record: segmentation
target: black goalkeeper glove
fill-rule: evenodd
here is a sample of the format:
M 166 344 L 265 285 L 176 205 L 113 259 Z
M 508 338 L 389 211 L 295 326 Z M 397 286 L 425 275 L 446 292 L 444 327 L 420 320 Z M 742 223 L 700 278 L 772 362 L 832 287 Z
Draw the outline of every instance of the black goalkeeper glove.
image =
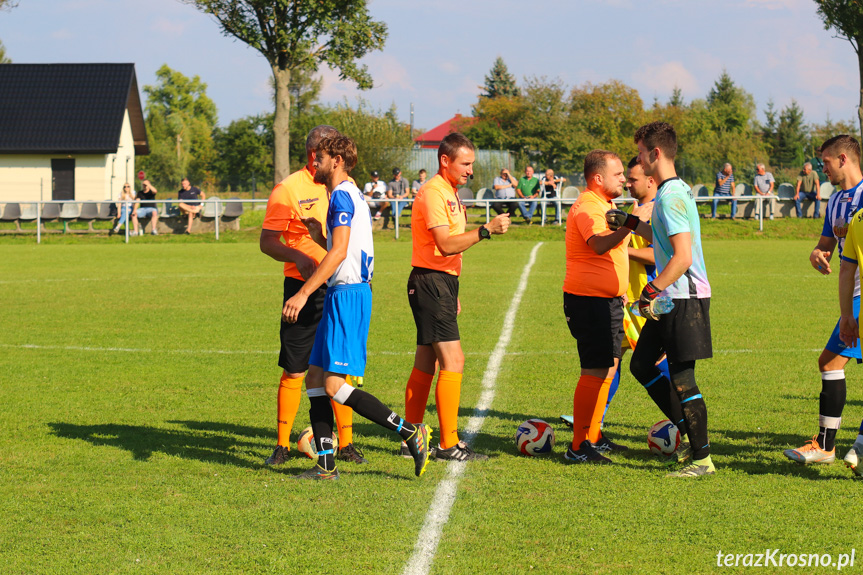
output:
M 639 312 L 642 316 L 642 317 L 654 320 L 658 320 L 658 316 L 653 312 L 652 305 L 655 300 L 661 291 L 656 289 L 652 282 L 648 282 L 641 293 L 638 303 Z
M 615 232 L 622 227 L 624 227 L 632 231 L 636 229 L 640 221 L 638 217 L 618 209 L 614 209 L 607 211 L 605 217 L 610 229 Z

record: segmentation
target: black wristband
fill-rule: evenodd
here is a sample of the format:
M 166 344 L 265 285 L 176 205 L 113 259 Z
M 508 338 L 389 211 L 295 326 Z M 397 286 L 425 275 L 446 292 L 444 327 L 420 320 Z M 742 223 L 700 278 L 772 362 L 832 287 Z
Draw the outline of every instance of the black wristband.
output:
M 638 217 L 631 214 L 628 214 L 623 226 L 633 231 L 635 231 L 640 221 Z

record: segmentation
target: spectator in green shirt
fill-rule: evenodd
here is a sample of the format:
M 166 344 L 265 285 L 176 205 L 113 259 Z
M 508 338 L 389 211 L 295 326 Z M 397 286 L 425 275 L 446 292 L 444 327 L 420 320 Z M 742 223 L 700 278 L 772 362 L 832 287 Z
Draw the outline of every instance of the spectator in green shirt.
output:
M 803 217 L 802 204 L 802 200 L 807 199 L 815 202 L 815 219 L 820 218 L 820 181 L 817 173 L 813 171 L 811 163 L 807 162 L 798 176 L 797 186 L 794 198 L 797 217 L 799 218 Z
M 540 186 L 539 179 L 534 176 L 534 170 L 532 166 L 528 165 L 525 169 L 525 176 L 521 177 L 516 188 L 516 194 L 518 198 L 525 199 L 534 199 L 532 202 L 522 201 L 518 203 L 522 215 L 526 224 L 531 224 L 533 215 L 537 206 L 537 202 L 535 199 L 540 195 Z

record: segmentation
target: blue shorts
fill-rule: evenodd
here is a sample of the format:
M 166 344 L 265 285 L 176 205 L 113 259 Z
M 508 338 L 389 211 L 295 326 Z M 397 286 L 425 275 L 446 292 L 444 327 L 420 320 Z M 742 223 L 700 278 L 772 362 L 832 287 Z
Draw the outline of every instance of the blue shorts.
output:
M 157 214 L 157 209 L 153 207 L 139 207 L 136 213 L 137 217 L 144 218 L 152 216 Z
M 327 288 L 322 318 L 318 326 L 309 364 L 320 367 L 327 372 L 357 376 L 364 376 L 367 354 L 367 343 L 372 307 L 372 294 L 369 283 L 343 284 Z
M 854 347 L 848 347 L 839 339 L 839 324 L 838 322 L 825 347 L 826 350 L 834 353 L 840 356 L 852 359 L 856 359 L 858 363 L 863 363 L 863 358 L 861 358 L 861 353 L 860 340 L 858 340 Z M 853 312 L 855 319 L 859 318 L 860 304 L 860 297 L 856 296 L 853 300 Z

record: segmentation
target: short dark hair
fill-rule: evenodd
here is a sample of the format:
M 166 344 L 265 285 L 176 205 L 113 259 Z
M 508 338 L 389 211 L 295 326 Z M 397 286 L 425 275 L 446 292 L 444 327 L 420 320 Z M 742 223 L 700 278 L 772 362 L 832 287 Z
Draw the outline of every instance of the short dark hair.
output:
M 354 141 L 348 137 L 341 135 L 324 138 L 320 140 L 316 148 L 316 152 L 325 152 L 332 157 L 341 156 L 345 163 L 345 171 L 349 173 L 357 165 L 357 150 Z
M 584 164 L 584 176 L 587 181 L 594 175 L 602 171 L 607 165 L 608 158 L 614 158 L 619 159 L 619 157 L 616 153 L 606 150 L 593 150 L 585 157 Z
M 318 125 L 309 132 L 306 141 L 306 149 L 307 155 L 314 151 L 316 151 L 321 140 L 325 138 L 330 138 L 341 135 L 337 129 L 329 125 Z
M 458 132 L 454 132 L 447 135 L 440 143 L 437 154 L 438 160 L 440 162 L 441 157 L 445 155 L 450 159 L 454 159 L 457 155 L 458 151 L 463 148 L 473 151 L 476 148 L 469 138 Z
M 638 157 L 636 156 L 632 158 L 631 158 L 628 163 L 626 168 L 631 169 L 637 165 L 639 165 Z
M 421 174 L 426 173 L 428 172 L 424 169 L 420 169 L 418 173 Z
M 645 148 L 652 150 L 656 148 L 660 149 L 663 155 L 672 160 L 676 157 L 677 149 L 677 139 L 676 132 L 673 126 L 666 122 L 657 121 L 641 126 L 636 132 L 634 138 L 634 143 L 642 142 Z
M 859 142 L 852 136 L 843 134 L 835 136 L 825 141 L 819 150 L 823 153 L 829 150 L 832 150 L 838 153 L 844 153 L 848 156 L 853 156 L 854 160 L 859 164 L 861 155 L 861 150 Z

